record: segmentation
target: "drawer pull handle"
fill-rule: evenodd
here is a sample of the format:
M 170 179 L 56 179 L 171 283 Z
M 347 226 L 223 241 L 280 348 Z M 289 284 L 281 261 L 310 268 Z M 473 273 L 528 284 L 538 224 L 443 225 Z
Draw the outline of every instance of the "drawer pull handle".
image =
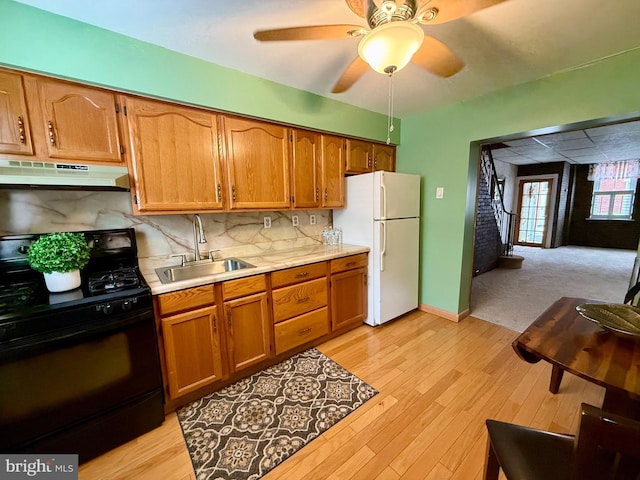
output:
M 299 330 L 299 335 L 301 335 L 301 336 L 311 332 L 312 329 L 309 327 Z
M 354 261 L 350 261 L 346 263 L 347 268 L 348 267 L 356 265 L 356 262 Z
M 217 319 L 215 313 L 213 316 L 213 328 L 214 334 L 217 334 Z
M 303 278 L 309 276 L 309 272 L 305 272 L 299 273 L 295 275 L 295 278 Z
M 303 303 L 307 302 L 311 299 L 310 298 L 309 296 L 305 297 L 304 297 L 297 300 L 296 303 L 300 304 Z

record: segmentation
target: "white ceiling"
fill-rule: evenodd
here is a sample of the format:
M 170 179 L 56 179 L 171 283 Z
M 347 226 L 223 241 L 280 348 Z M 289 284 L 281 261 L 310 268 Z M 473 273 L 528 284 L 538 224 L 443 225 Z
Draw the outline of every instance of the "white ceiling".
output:
M 580 130 L 536 136 L 527 138 L 503 142 L 492 146 L 492 154 L 494 159 L 517 165 L 553 162 L 567 162 L 573 164 L 587 164 L 640 159 L 640 121 L 635 121 Z
M 285 42 L 257 42 L 252 36 L 254 31 L 282 27 L 346 23 L 366 26 L 366 22 L 351 11 L 344 0 L 120 0 L 97 1 L 76 0 L 19 0 L 24 3 L 244 72 L 381 113 L 387 112 L 388 81 L 386 76 L 370 71 L 344 94 L 331 94 L 330 90 L 343 71 L 356 56 L 358 39 Z M 466 64 L 462 71 L 448 79 L 440 78 L 412 64 L 395 75 L 395 116 L 404 117 L 438 106 L 477 96 L 508 86 L 547 76 L 559 71 L 574 69 L 602 58 L 640 47 L 640 0 L 508 0 L 469 16 L 443 24 L 423 26 L 426 33 L 446 43 Z

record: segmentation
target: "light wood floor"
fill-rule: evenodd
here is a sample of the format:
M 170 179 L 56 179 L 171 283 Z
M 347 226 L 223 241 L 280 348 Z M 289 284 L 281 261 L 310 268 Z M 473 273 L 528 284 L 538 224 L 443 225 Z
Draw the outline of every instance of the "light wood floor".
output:
M 319 350 L 379 390 L 379 394 L 265 476 L 265 480 L 283 479 L 450 480 L 481 480 L 486 445 L 485 418 L 494 418 L 560 432 L 576 432 L 580 401 L 600 405 L 605 390 L 567 373 L 557 396 L 547 392 L 551 369 L 546 362 L 530 365 L 519 359 L 510 345 L 518 333 L 470 317 L 457 324 L 428 313 L 414 312 L 383 326 L 375 328 L 364 326 L 319 346 Z M 172 413 L 160 427 L 80 467 L 79 480 L 109 479 L 164 480 L 187 480 L 195 477 L 176 416 Z

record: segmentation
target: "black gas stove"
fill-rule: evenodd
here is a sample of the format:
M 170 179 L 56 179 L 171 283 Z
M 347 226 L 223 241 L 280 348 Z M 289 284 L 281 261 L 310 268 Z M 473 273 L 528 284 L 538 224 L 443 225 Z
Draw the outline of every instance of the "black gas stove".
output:
M 81 231 L 90 247 L 91 255 L 89 262 L 81 272 L 82 285 L 72 291 L 48 293 L 42 274 L 30 269 L 27 258 L 28 247 L 38 238 L 39 234 L 0 236 L 0 406 L 0 451 L 24 453 L 79 453 L 81 463 L 160 425 L 164 419 L 162 384 L 151 292 L 138 269 L 136 237 L 133 229 Z

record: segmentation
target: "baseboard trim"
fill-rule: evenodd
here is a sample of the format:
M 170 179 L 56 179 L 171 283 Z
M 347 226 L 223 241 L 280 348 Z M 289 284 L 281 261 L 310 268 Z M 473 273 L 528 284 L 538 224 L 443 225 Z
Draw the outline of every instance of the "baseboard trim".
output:
M 454 322 L 458 322 L 470 315 L 469 308 L 460 313 L 456 314 L 439 308 L 424 304 L 420 304 L 418 308 L 421 311 L 428 313 L 434 314 L 438 316 Z

